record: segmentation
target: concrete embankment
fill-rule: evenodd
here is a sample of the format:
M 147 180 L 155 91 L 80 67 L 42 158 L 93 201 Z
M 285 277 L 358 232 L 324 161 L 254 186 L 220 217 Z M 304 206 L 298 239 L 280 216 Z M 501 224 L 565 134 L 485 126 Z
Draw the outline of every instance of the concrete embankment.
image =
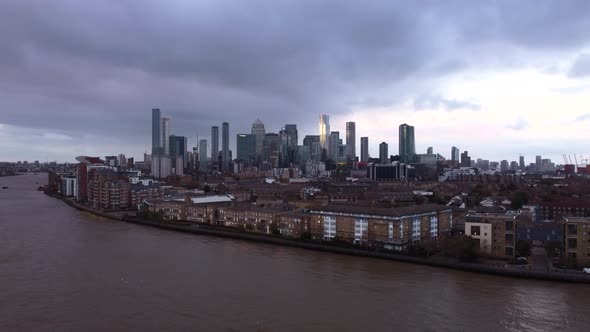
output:
M 580 283 L 590 283 L 590 275 L 571 273 L 545 272 L 520 269 L 497 267 L 474 263 L 460 262 L 441 257 L 433 257 L 427 258 L 402 255 L 388 252 L 341 247 L 323 243 L 310 242 L 273 235 L 262 234 L 240 231 L 230 228 L 188 223 L 171 223 L 156 221 L 135 217 L 119 217 L 80 205 L 70 200 L 54 194 L 46 193 L 51 196 L 62 200 L 70 206 L 99 216 L 122 221 L 164 229 L 204 235 L 228 238 L 279 245 L 333 253 L 376 258 L 459 270 L 503 276 L 553 281 Z

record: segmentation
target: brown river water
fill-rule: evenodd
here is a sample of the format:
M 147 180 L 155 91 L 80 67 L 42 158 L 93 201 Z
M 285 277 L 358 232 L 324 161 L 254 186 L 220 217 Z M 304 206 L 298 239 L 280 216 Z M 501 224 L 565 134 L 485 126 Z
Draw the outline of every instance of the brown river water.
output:
M 10 187 L 0 191 L 0 331 L 423 331 L 590 331 L 590 289 L 589 285 L 548 282 L 492 276 L 367 258 L 334 254 L 168 231 L 99 218 L 74 209 L 35 190 L 38 185 L 46 183 L 46 174 L 0 177 L 0 186 Z

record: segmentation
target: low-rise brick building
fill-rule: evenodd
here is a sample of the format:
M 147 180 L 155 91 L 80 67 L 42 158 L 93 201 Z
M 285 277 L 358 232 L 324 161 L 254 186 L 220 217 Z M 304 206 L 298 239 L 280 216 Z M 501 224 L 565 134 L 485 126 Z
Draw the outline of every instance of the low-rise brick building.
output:
M 514 257 L 516 253 L 517 215 L 505 214 L 475 213 L 466 215 L 465 222 L 465 234 L 475 239 L 479 242 L 481 252 L 496 257 L 503 257 L 507 258 Z
M 131 187 L 127 180 L 119 178 L 115 171 L 108 169 L 104 169 L 100 170 L 94 169 L 90 171 L 88 179 L 88 184 L 87 188 L 88 192 L 88 202 L 93 208 L 108 209 L 128 209 L 130 206 L 130 197 Z
M 444 206 L 431 204 L 392 208 L 385 208 L 339 205 L 332 205 L 306 210 L 310 215 L 310 230 L 312 238 L 327 240 L 335 240 L 371 246 L 381 246 L 389 249 L 404 250 L 409 246 L 432 241 L 436 242 L 450 234 L 452 223 L 452 210 Z
M 140 184 L 132 184 L 130 194 L 130 207 L 135 208 L 142 202 L 147 199 L 161 199 L 164 195 L 164 191 L 160 186 L 156 185 L 148 185 L 148 186 Z
M 590 267 L 590 218 L 578 217 L 563 217 L 564 250 L 568 259 L 579 267 Z
M 539 212 L 541 220 L 554 220 L 559 222 L 564 217 L 590 217 L 590 201 L 586 200 L 577 200 L 573 199 L 569 200 L 557 202 L 544 202 L 540 204 Z
M 276 222 L 278 214 L 282 211 L 270 208 L 257 206 L 250 203 L 240 203 L 218 208 L 218 216 L 217 223 L 220 225 L 232 227 L 243 227 L 248 230 L 255 230 L 268 233 L 270 232 L 270 225 Z
M 299 211 L 294 211 L 290 212 L 279 214 L 277 219 L 279 231 L 281 235 L 299 238 L 310 232 L 310 227 L 311 217 L 309 214 L 303 213 Z

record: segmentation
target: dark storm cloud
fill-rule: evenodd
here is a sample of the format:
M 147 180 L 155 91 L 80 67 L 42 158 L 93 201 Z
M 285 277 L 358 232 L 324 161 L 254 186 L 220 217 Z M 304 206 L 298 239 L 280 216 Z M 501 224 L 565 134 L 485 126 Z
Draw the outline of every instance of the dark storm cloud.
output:
M 272 131 L 285 122 L 295 122 L 303 126 L 315 126 L 318 113 L 343 114 L 356 105 L 383 103 L 393 105 L 403 100 L 412 100 L 436 88 L 437 80 L 467 68 L 512 65 L 522 60 L 519 55 L 531 56 L 564 52 L 587 44 L 590 22 L 587 18 L 590 2 L 532 1 L 483 3 L 470 1 L 425 1 L 417 3 L 386 1 L 107 1 L 63 1 L 5 0 L 0 3 L 0 73 L 0 123 L 29 127 L 55 128 L 75 133 L 114 134 L 140 144 L 149 136 L 149 108 L 160 107 L 172 120 L 172 130 L 185 135 L 207 131 L 209 126 L 227 120 L 232 122 L 232 132 L 245 131 L 255 118 L 261 118 Z M 479 105 L 446 98 L 437 95 L 424 103 L 449 110 L 457 108 L 478 109 Z

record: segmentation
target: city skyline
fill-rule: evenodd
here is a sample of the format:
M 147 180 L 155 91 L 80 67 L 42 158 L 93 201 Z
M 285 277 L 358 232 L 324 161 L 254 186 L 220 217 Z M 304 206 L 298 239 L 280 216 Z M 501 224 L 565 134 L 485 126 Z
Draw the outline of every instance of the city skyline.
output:
M 169 151 L 170 143 L 168 143 L 169 137 L 177 135 L 170 127 L 171 116 L 161 117 L 161 108 L 151 108 L 151 130 L 152 144 L 149 149 L 135 155 L 126 151 L 117 151 L 111 150 L 102 155 L 93 154 L 100 157 L 117 153 L 122 153 L 140 160 L 146 153 L 158 151 L 154 145 L 155 135 L 160 136 L 162 153 L 166 155 Z M 513 159 L 502 155 L 496 159 L 492 158 L 487 158 L 483 155 L 476 154 L 473 160 L 480 159 L 499 162 L 507 158 L 509 162 L 517 162 L 520 166 L 523 157 L 526 165 L 539 163 L 539 157 L 550 160 L 556 164 L 563 164 L 564 156 L 572 160 L 579 157 L 580 165 L 583 160 L 590 160 L 590 155 L 570 153 L 566 151 L 558 156 L 537 154 L 525 155 L 520 153 Z M 211 151 L 207 157 L 210 161 L 213 156 L 215 147 L 219 145 L 220 132 L 218 124 L 209 128 L 211 135 L 181 136 L 185 141 L 186 150 L 189 151 L 194 148 L 200 150 L 203 139 Z M 402 147 L 400 140 L 402 136 L 401 129 L 407 127 L 411 128 L 411 145 L 419 143 L 419 139 L 415 141 L 414 136 L 414 126 L 403 123 L 396 127 L 398 140 L 393 143 L 389 140 L 374 145 L 368 144 L 368 157 L 381 159 L 381 143 L 389 145 L 399 146 L 399 150 L 389 151 L 390 156 L 399 156 L 399 152 Z M 418 144 L 425 147 L 423 151 L 417 148 L 409 153 L 412 155 L 427 154 L 430 150 L 448 160 L 453 160 L 453 152 L 455 148 L 459 153 L 468 152 L 473 157 L 473 153 L 455 146 L 450 146 L 439 150 L 427 144 Z M 346 149 L 341 157 L 346 157 L 348 152 L 346 141 L 346 136 L 341 138 L 338 130 L 331 130 L 328 114 L 320 114 L 320 121 L 320 131 L 321 131 L 323 118 L 327 120 L 327 129 L 331 132 L 327 136 L 327 152 L 332 153 L 330 145 L 337 146 L 330 137 L 335 134 Z M 226 121 L 221 124 L 227 126 L 228 143 L 229 149 L 227 153 L 233 155 L 232 160 L 237 158 L 238 144 L 238 136 L 245 135 L 241 133 L 235 133 L 230 127 L 230 123 Z M 345 136 L 350 124 L 356 138 L 355 143 L 356 157 L 362 162 L 362 139 L 369 136 L 360 137 L 356 136 L 355 121 L 345 121 Z M 257 117 L 251 125 L 252 133 L 260 130 L 254 128 L 260 128 L 264 132 L 265 124 Z M 304 145 L 303 138 L 307 136 L 322 136 L 317 133 L 310 132 L 299 136 L 298 145 Z M 285 126 L 297 126 L 297 124 L 283 124 L 279 130 L 265 132 L 279 135 Z M 10 162 L 40 160 L 38 158 L 17 160 L 1 160 Z M 159 117 L 161 124 L 157 129 L 153 122 Z M 223 161 L 223 149 L 218 148 L 219 158 Z M 70 160 L 46 160 L 48 161 L 73 162 Z M 188 142 L 195 140 L 194 144 Z
M 0 117 L 0 158 L 7 161 L 36 160 L 71 161 L 76 154 L 103 155 L 121 152 L 136 158 L 151 150 L 146 109 L 157 107 L 172 119 L 170 131 L 187 137 L 190 146 L 197 146 L 199 138 L 193 133 L 208 133 L 213 125 L 230 122 L 230 150 L 235 150 L 235 134 L 250 132 L 252 121 L 261 118 L 269 132 L 278 132 L 285 123 L 297 123 L 300 137 L 317 132 L 317 114 L 330 114 L 330 126 L 344 138 L 345 122 L 355 122 L 358 154 L 358 137 L 369 136 L 371 142 L 383 142 L 397 147 L 395 128 L 406 121 L 416 128 L 416 153 L 420 153 L 430 147 L 449 158 L 448 147 L 457 146 L 480 158 L 518 160 L 520 153 L 528 156 L 543 155 L 560 163 L 562 153 L 588 155 L 583 146 L 588 140 L 590 73 L 590 41 L 586 33 L 589 23 L 584 14 L 590 9 L 587 2 L 552 3 L 540 6 L 534 1 L 496 3 L 485 6 L 466 1 L 449 4 L 400 4 L 378 1 L 370 7 L 356 2 L 339 3 L 338 9 L 311 3 L 291 7 L 278 3 L 269 4 L 265 16 L 250 6 L 242 6 L 243 16 L 219 3 L 175 1 L 166 4 L 56 3 L 51 9 L 27 5 L 27 1 L 3 1 L 0 8 L 5 54 L 0 60 L 2 113 Z M 136 23 L 144 27 L 143 31 L 129 28 L 127 13 L 132 13 Z M 98 38 L 88 25 L 107 26 Z M 378 155 L 378 145 L 370 144 L 370 155 Z M 223 24 L 229 21 L 236 22 L 230 28 Z M 281 18 L 276 26 L 271 17 Z

